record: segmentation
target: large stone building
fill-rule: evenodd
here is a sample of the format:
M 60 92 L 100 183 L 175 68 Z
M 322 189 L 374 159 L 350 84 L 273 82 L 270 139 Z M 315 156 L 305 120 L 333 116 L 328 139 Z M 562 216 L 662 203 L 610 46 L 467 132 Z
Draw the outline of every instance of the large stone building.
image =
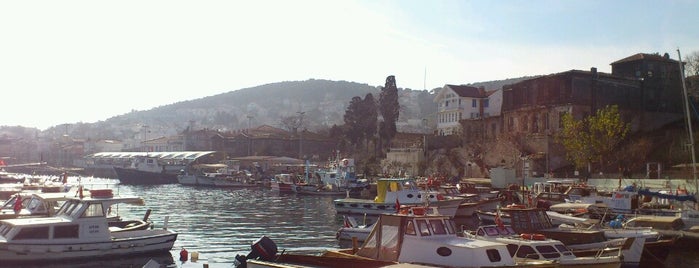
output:
M 328 150 L 334 148 L 336 141 L 315 133 L 305 130 L 297 132 L 291 132 L 266 125 L 253 128 L 227 133 L 220 133 L 212 138 L 212 148 L 216 150 L 227 152 L 229 156 L 233 157 L 250 156 L 282 156 L 293 157 L 301 159 L 323 160 L 333 155 L 334 150 Z
M 532 171 L 541 174 L 570 165 L 565 159 L 565 153 L 561 145 L 554 140 L 555 134 L 561 130 L 561 119 L 563 114 L 569 113 L 579 120 L 608 105 L 618 105 L 623 121 L 630 123 L 632 132 L 643 132 L 656 130 L 682 118 L 682 92 L 678 61 L 673 60 L 666 54 L 662 56 L 655 54 L 636 54 L 612 63 L 612 74 L 602 73 L 593 68 L 589 71 L 574 70 L 533 78 L 503 87 L 502 108 L 502 116 L 476 120 L 461 120 L 465 144 L 486 141 L 506 141 L 514 145 L 522 157 L 532 160 Z M 485 163 L 492 166 L 499 163 Z

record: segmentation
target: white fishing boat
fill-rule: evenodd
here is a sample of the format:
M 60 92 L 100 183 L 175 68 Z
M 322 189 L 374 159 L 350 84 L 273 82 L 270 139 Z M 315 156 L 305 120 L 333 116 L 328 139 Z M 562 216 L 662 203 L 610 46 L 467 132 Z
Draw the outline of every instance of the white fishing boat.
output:
M 447 198 L 435 191 L 429 191 L 421 190 L 413 179 L 407 178 L 383 178 L 377 180 L 377 195 L 373 200 L 356 198 L 347 198 L 337 199 L 333 201 L 337 212 L 341 214 L 359 214 L 375 216 L 386 213 L 395 213 L 399 209 L 401 205 L 423 205 L 427 204 L 438 209 L 439 214 L 454 217 L 459 206 L 464 200 L 463 198 Z
M 518 259 L 526 259 L 549 260 L 557 262 L 561 268 L 572 267 L 609 268 L 620 267 L 622 263 L 621 258 L 621 248 L 612 249 L 605 247 L 599 248 L 594 256 L 577 256 L 567 247 L 560 241 L 548 238 L 542 234 L 520 234 L 514 231 L 511 226 L 503 225 L 488 225 L 479 227 L 475 232 L 464 232 L 465 236 L 474 239 L 479 239 L 503 243 L 507 244 L 513 258 Z
M 425 213 L 426 207 L 411 207 L 398 213 L 382 214 L 362 247 L 357 249 L 328 250 L 320 255 L 300 255 L 285 253 L 277 255 L 277 248 L 270 239 L 253 244 L 253 251 L 246 256 L 239 255 L 236 259 L 247 267 L 386 267 L 412 267 L 456 267 L 460 268 L 471 267 L 559 267 L 554 261 L 524 259 L 516 260 L 510 255 L 506 244 L 457 236 L 456 223 L 448 216 Z
M 110 227 L 107 216 L 112 205 L 121 204 L 143 204 L 143 199 L 133 196 L 113 196 L 111 190 L 92 190 L 90 196 L 81 196 L 67 199 L 53 217 L 24 218 L 0 220 L 0 258 L 4 264 L 13 263 L 31 263 L 81 259 L 119 257 L 134 255 L 167 252 L 172 248 L 178 233 L 166 229 L 154 229 L 136 230 L 114 226 Z

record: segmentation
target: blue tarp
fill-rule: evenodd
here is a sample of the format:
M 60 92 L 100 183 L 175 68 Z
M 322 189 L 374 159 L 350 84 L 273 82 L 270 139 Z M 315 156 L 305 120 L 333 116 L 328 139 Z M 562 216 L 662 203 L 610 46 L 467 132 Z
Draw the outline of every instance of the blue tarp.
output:
M 696 196 L 692 195 L 679 195 L 665 194 L 657 192 L 653 192 L 648 189 L 639 189 L 638 194 L 646 196 L 655 196 L 659 198 L 669 199 L 681 201 L 690 201 L 697 202 Z

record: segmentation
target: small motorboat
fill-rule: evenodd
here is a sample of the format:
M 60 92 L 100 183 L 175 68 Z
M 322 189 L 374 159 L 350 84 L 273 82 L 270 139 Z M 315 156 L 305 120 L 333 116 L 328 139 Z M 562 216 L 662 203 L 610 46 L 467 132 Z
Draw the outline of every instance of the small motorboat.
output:
M 109 188 L 102 190 L 92 190 L 90 196 L 81 194 L 77 197 L 69 197 L 58 210 L 54 216 L 48 217 L 35 217 L 0 220 L 0 257 L 4 264 L 13 263 L 36 263 L 69 260 L 100 258 L 121 257 L 142 254 L 156 254 L 170 251 L 177 237 L 177 233 L 167 229 L 167 222 L 164 229 L 143 229 L 137 228 L 138 224 L 118 226 L 111 225 L 108 218 L 110 206 L 118 204 L 134 204 L 143 205 L 143 199 L 135 196 L 114 196 Z

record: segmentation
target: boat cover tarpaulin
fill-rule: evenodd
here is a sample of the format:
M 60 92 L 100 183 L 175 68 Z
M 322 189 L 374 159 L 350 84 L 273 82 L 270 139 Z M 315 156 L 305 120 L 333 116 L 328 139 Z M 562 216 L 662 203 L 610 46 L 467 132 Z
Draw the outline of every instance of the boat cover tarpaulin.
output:
M 164 160 L 192 160 L 208 155 L 213 154 L 218 152 L 214 151 L 183 151 L 181 152 L 102 152 L 93 154 L 86 157 L 89 158 L 124 158 L 126 159 L 140 156 L 145 157 L 153 157 L 158 158 Z
M 650 196 L 654 196 L 659 198 L 675 200 L 682 201 L 690 201 L 697 202 L 696 196 L 692 195 L 678 195 L 666 194 L 657 192 L 653 192 L 648 189 L 640 189 L 638 192 L 639 195 Z

